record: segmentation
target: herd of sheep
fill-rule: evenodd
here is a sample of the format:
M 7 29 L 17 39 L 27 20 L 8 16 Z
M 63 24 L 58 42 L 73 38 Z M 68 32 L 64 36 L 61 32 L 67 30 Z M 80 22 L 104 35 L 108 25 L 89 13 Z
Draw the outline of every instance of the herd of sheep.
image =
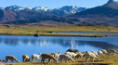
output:
M 39 60 L 43 63 L 48 62 L 52 61 L 51 60 L 55 62 L 60 62 L 65 61 L 63 62 L 72 61 L 79 60 L 80 58 L 84 58 L 84 61 L 89 62 L 89 61 L 93 62 L 97 59 L 100 59 L 100 56 L 105 56 L 111 54 L 117 54 L 117 51 L 112 49 L 102 49 L 96 52 L 95 51 L 87 52 L 89 51 L 85 52 L 80 52 L 79 50 L 73 49 L 69 49 L 63 54 L 59 53 L 55 53 L 47 54 L 49 53 L 41 54 L 33 54 L 31 57 L 27 55 L 24 55 L 22 56 L 23 62 L 28 62 L 32 61 Z M 6 55 L 5 60 L 4 62 L 13 61 L 19 62 L 18 61 L 14 56 L 7 56 Z

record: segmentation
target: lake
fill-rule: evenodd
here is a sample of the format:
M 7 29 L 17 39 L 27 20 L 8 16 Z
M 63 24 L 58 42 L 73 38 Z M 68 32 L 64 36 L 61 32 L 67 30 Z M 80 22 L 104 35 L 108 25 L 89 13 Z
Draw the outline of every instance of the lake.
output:
M 7 56 L 14 56 L 20 60 L 20 61 L 22 60 L 22 56 L 23 54 L 27 54 L 31 56 L 33 54 L 48 53 L 52 53 L 59 52 L 64 53 L 67 49 L 72 48 L 77 49 L 83 52 L 86 51 L 97 51 L 101 49 L 108 49 L 112 48 L 113 49 L 117 49 L 118 47 L 118 34 L 114 33 L 116 34 L 111 35 L 107 37 L 62 37 L 44 36 L 35 37 L 33 36 L 18 36 L 2 35 L 0 37 L 0 59 L 4 59 L 6 55 Z

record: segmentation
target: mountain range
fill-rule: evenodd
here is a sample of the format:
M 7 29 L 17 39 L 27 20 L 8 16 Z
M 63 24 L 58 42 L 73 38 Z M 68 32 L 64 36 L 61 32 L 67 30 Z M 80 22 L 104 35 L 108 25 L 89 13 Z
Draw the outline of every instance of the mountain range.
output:
M 0 24 L 21 24 L 38 25 L 47 25 L 51 26 L 62 25 L 74 25 L 83 26 L 81 25 L 88 26 L 95 26 L 99 25 L 104 26 L 118 26 L 118 2 L 112 1 L 114 0 L 110 0 L 105 4 L 97 7 L 91 8 L 78 7 L 70 6 L 63 6 L 65 7 L 51 9 L 46 7 L 41 7 L 27 8 L 14 5 L 15 6 L 9 6 L 5 8 L 0 8 Z
M 34 23 L 38 23 L 42 21 L 50 21 L 48 20 L 53 21 L 57 21 L 58 23 L 58 19 L 59 21 L 61 17 L 64 17 L 75 14 L 75 13 L 80 12 L 86 10 L 86 8 L 73 6 L 66 6 L 59 8 L 50 9 L 45 7 L 41 7 L 27 8 L 14 5 L 13 6 L 9 6 L 5 8 L 1 8 L 0 11 L 0 24 L 23 24 Z
M 100 6 L 93 8 L 88 9 L 85 11 L 79 12 L 72 16 L 69 17 L 72 18 L 73 18 L 77 20 L 77 21 L 74 22 L 75 24 L 80 25 L 96 25 L 111 26 L 118 26 L 118 2 L 112 1 L 114 0 L 109 0 L 107 3 L 101 6 Z

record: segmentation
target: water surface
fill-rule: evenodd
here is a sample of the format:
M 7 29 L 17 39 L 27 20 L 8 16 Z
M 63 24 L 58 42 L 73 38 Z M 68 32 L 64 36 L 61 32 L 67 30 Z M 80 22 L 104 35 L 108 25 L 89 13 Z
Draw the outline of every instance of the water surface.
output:
M 22 56 L 23 54 L 27 54 L 31 56 L 32 54 L 47 53 L 52 53 L 59 52 L 64 53 L 67 49 L 72 48 L 77 49 L 83 52 L 86 51 L 98 51 L 100 49 L 109 49 L 107 48 L 117 49 L 118 47 L 118 34 L 113 34 L 113 35 L 106 37 L 62 37 L 44 36 L 35 37 L 33 36 L 15 36 L 1 35 L 0 38 L 0 59 L 4 59 L 5 56 L 13 56 L 17 57 L 21 62 Z

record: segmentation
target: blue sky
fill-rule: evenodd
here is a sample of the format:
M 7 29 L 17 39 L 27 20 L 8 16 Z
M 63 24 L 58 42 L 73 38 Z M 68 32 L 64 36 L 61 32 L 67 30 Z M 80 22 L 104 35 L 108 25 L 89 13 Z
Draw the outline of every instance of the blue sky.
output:
M 0 7 L 5 7 L 11 5 L 17 5 L 25 7 L 29 7 L 42 6 L 52 8 L 56 8 L 61 7 L 66 5 L 70 5 L 82 7 L 86 7 L 89 8 L 94 7 L 105 4 L 108 0 L 0 0 Z M 114 0 L 117 1 L 118 1 L 118 0 Z

